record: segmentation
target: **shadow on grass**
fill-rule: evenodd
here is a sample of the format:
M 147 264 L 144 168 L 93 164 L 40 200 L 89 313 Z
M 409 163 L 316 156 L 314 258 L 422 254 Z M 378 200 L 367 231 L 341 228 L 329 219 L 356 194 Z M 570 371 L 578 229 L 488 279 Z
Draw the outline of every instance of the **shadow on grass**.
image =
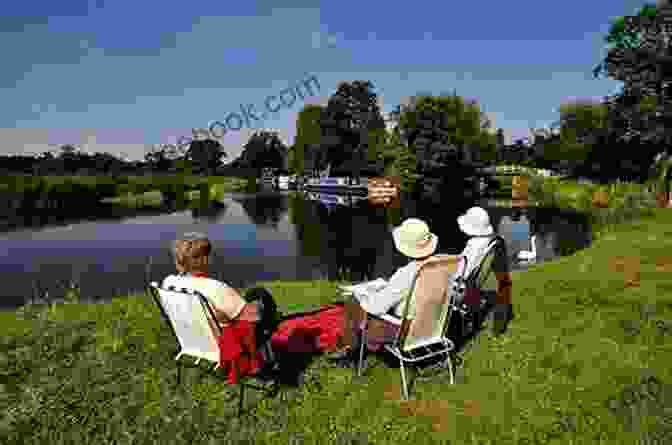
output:
M 297 387 L 302 385 L 306 370 L 318 359 L 323 355 L 318 349 L 320 329 L 296 329 L 290 335 L 288 342 L 287 349 L 283 350 L 273 350 L 279 365 L 278 377 L 278 381 L 281 385 Z M 305 317 L 315 315 L 324 310 L 323 308 L 315 308 L 317 309 L 307 311 L 294 313 L 280 317 L 280 323 Z M 342 302 L 335 302 L 331 305 L 338 306 L 343 306 Z

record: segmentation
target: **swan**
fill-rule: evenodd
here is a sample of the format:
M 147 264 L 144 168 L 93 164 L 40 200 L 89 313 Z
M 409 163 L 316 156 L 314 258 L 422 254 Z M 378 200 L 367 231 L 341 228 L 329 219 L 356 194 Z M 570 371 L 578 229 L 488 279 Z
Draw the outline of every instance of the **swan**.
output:
M 531 261 L 536 259 L 537 257 L 536 246 L 535 240 L 536 242 L 536 234 L 531 237 L 531 242 L 532 250 L 530 251 L 520 251 L 517 256 L 519 260 L 524 261 Z

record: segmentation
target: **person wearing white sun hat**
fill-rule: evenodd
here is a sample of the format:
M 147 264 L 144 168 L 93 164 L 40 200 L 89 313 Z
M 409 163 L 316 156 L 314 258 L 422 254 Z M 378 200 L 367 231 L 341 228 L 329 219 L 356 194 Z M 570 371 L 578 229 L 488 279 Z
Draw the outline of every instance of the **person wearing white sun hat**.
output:
M 491 239 L 496 235 L 490 222 L 489 216 L 486 210 L 480 207 L 472 207 L 463 215 L 457 218 L 458 225 L 463 233 L 471 236 L 461 254 L 467 257 L 467 274 L 471 272 L 474 266 L 479 264 Z M 514 318 L 511 296 L 512 283 L 506 245 L 501 248 L 496 250 L 492 265 L 497 281 L 497 294 L 495 307 L 493 312 L 494 318 L 494 330 L 497 335 L 505 332 L 509 322 Z
M 394 244 L 398 251 L 410 259 L 408 264 L 398 269 L 386 282 L 380 278 L 380 287 L 375 291 L 368 290 L 366 297 L 366 303 L 358 301 L 362 296 L 353 295 L 346 303 L 345 310 L 343 335 L 340 341 L 340 348 L 329 356 L 330 360 L 345 360 L 349 366 L 355 358 L 352 356 L 354 337 L 353 333 L 368 313 L 375 315 L 382 315 L 393 309 L 398 314 L 403 298 L 407 296 L 412 286 L 415 275 L 420 265 L 432 257 L 438 245 L 438 236 L 431 232 L 426 222 L 416 218 L 405 219 L 402 224 L 394 229 L 392 233 Z M 381 329 L 385 330 L 385 326 L 379 326 L 375 324 L 381 320 L 370 320 L 369 331 L 375 331 Z

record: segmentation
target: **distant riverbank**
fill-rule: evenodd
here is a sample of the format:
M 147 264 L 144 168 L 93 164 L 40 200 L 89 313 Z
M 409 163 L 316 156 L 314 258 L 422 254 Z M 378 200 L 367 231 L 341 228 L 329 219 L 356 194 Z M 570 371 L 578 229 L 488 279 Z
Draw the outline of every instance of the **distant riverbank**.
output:
M 154 207 L 164 203 L 168 205 L 184 200 L 188 201 L 203 197 L 201 192 L 207 190 L 207 199 L 231 191 L 241 190 L 247 182 L 243 179 L 230 177 L 212 176 L 208 177 L 188 175 L 107 176 L 38 176 L 17 175 L 0 177 L 0 218 L 11 218 L 15 219 L 48 217 L 58 214 L 84 212 L 102 202 L 112 203 L 122 206 L 147 206 Z M 198 190 L 198 194 L 190 193 Z

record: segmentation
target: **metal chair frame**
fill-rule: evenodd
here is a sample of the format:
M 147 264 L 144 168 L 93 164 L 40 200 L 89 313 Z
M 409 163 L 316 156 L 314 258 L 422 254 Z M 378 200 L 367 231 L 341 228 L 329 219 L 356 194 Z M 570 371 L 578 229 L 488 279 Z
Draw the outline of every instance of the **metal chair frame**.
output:
M 387 314 L 376 316 L 369 314 L 360 327 L 359 344 L 359 358 L 356 370 L 357 376 L 361 376 L 368 333 L 367 324 L 367 319 L 380 319 L 399 326 L 398 333 L 393 343 L 383 345 L 384 348 L 399 360 L 402 385 L 402 396 L 406 401 L 409 397 L 409 387 L 406 376 L 405 367 L 406 363 L 412 365 L 436 356 L 445 355 L 445 360 L 440 364 L 440 368 L 448 368 L 450 375 L 450 383 L 454 385 L 454 371 L 451 356 L 455 347 L 454 342 L 446 336 L 448 326 L 451 318 L 453 307 L 454 292 L 448 289 L 446 298 L 450 299 L 445 304 L 443 316 L 445 317 L 441 329 L 442 335 L 437 339 L 433 339 L 425 345 L 416 345 L 411 349 L 406 350 L 404 346 L 412 321 L 409 317 L 410 299 L 414 294 L 416 285 L 425 267 L 433 263 L 429 262 L 421 266 L 414 278 L 410 293 L 403 310 L 403 317 L 399 318 Z M 466 264 L 466 258 L 462 257 Z
M 384 345 L 384 349 L 389 352 L 399 360 L 402 383 L 402 395 L 406 401 L 409 397 L 409 387 L 405 371 L 405 364 L 413 365 L 439 355 L 445 354 L 446 358 L 438 367 L 443 368 L 448 368 L 450 375 L 450 383 L 455 384 L 454 369 L 450 355 L 455 353 L 455 342 L 448 337 L 448 330 L 454 312 L 460 313 L 462 321 L 462 335 L 466 332 L 465 325 L 469 322 L 474 328 L 478 323 L 478 316 L 488 302 L 482 294 L 477 308 L 464 302 L 464 296 L 467 288 L 474 288 L 481 289 L 492 271 L 492 262 L 497 249 L 504 245 L 504 239 L 497 234 L 488 244 L 478 265 L 465 277 L 468 267 L 467 258 L 462 256 L 463 265 L 461 270 L 452 282 L 447 295 L 448 301 L 446 308 L 447 312 L 442 329 L 442 336 L 438 341 L 406 351 L 403 347 L 412 319 L 408 318 L 410 296 L 414 295 L 416 284 L 424 266 L 420 268 L 414 278 L 410 293 L 404 308 L 404 316 L 400 318 L 387 314 L 376 316 L 369 314 L 360 326 L 360 334 L 358 340 L 359 355 L 356 370 L 356 375 L 361 377 L 368 332 L 367 325 L 367 319 L 379 319 L 399 326 L 398 333 L 393 343 Z M 487 264 L 487 269 L 482 274 L 484 264 Z
M 160 310 L 161 316 L 169 327 L 178 346 L 178 352 L 175 358 L 178 372 L 176 386 L 179 386 L 181 382 L 181 370 L 183 365 L 190 367 L 195 367 L 202 371 L 204 370 L 200 365 L 201 361 L 210 363 L 210 367 L 206 368 L 207 373 L 216 377 L 215 373 L 220 367 L 218 362 L 214 363 L 214 368 L 210 359 L 186 353 L 182 350 L 182 346 L 179 337 L 171 319 L 163 305 L 161 299 L 161 292 L 170 292 L 180 294 L 187 298 L 197 298 L 203 311 L 202 314 L 206 321 L 209 314 L 212 320 L 216 320 L 214 311 L 208 300 L 203 295 L 197 291 L 182 288 L 177 290 L 173 285 L 166 289 L 162 288 L 155 282 L 151 282 L 148 288 L 150 293 Z M 265 392 L 269 395 L 274 396 L 278 393 L 279 389 L 278 381 L 274 381 L 271 387 L 255 385 L 247 382 L 248 379 L 254 378 L 254 376 L 241 376 L 239 367 L 236 363 L 235 370 L 236 376 L 240 389 L 237 416 L 240 417 L 244 400 L 244 393 L 245 387 Z M 192 363 L 183 363 L 180 359 L 185 356 L 189 357 L 193 357 L 197 360 Z M 215 321 L 217 331 L 212 335 L 223 335 L 222 327 Z M 229 320 L 230 322 L 235 323 L 235 320 Z M 263 345 L 268 348 L 271 345 Z

